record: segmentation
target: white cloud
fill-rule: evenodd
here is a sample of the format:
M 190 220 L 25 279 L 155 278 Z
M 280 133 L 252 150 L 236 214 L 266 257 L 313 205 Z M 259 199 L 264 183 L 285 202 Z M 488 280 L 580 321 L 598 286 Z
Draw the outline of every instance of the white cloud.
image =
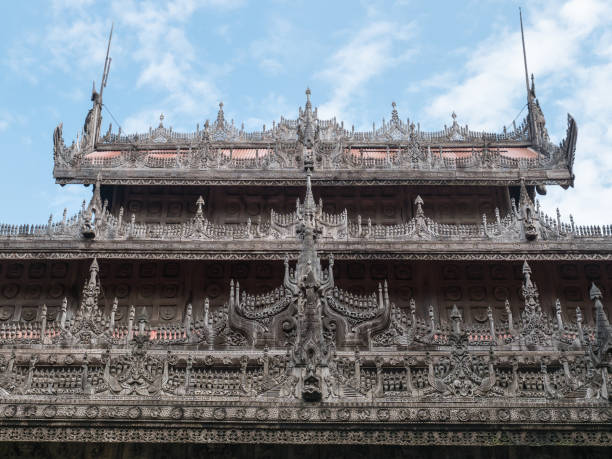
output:
M 162 96 L 156 105 L 164 107 L 164 113 L 176 117 L 185 116 L 191 118 L 202 115 L 202 107 L 214 108 L 221 97 L 216 82 L 219 77 L 227 73 L 229 67 L 216 65 L 206 62 L 199 56 L 196 48 L 186 34 L 186 25 L 198 8 L 206 7 L 227 9 L 239 6 L 242 2 L 179 0 L 163 4 L 141 3 L 117 0 L 112 3 L 112 10 L 120 27 L 126 30 L 126 34 L 135 34 L 136 46 L 130 50 L 130 59 L 140 64 L 141 69 L 137 79 L 137 87 L 150 89 L 157 92 Z M 137 113 L 127 118 L 125 130 L 130 126 L 142 126 L 142 122 L 136 122 Z M 144 110 L 150 113 L 151 109 Z
M 37 194 L 40 200 L 47 203 L 48 210 L 53 216 L 53 221 L 61 220 L 64 209 L 67 209 L 67 216 L 70 217 L 74 215 L 80 210 L 83 200 L 87 202 L 91 199 L 92 191 L 92 186 L 86 187 L 82 185 L 76 185 L 66 185 L 61 188 L 55 186 L 46 188 L 45 191 L 41 191 Z M 41 221 L 35 223 L 43 223 Z
M 8 113 L 3 113 L 5 112 L 0 111 L 0 132 L 1 132 L 7 129 L 12 122 L 13 121 L 13 117 Z
M 346 110 L 349 104 L 353 105 L 356 92 L 365 85 L 368 81 L 410 58 L 414 50 L 403 45 L 413 36 L 413 24 L 400 24 L 384 21 L 377 21 L 369 24 L 352 35 L 349 41 L 339 49 L 328 59 L 326 67 L 318 73 L 317 77 L 328 83 L 332 88 L 332 98 L 319 107 L 319 113 L 321 118 L 330 118 L 335 116 L 340 119 L 347 118 Z
M 278 122 L 280 115 L 290 119 L 297 117 L 297 108 L 288 102 L 284 95 L 279 94 L 275 92 L 270 92 L 261 99 L 256 100 L 252 99 L 248 99 L 247 107 L 248 111 L 256 113 L 256 117 L 252 117 L 248 118 L 244 121 L 245 129 L 257 131 L 262 129 L 265 124 L 267 129 L 271 128 L 273 120 Z
M 140 133 L 148 132 L 149 128 L 155 128 L 159 125 L 160 119 L 160 115 L 164 114 L 164 125 L 168 127 L 172 126 L 172 119 L 160 108 L 155 109 L 151 108 L 139 111 L 126 118 L 122 126 L 125 134 Z
M 479 129 L 499 129 L 504 121 L 511 121 L 516 114 L 519 100 L 525 99 L 524 76 L 520 31 L 501 30 L 495 33 L 479 45 L 468 58 L 463 69 L 458 69 L 459 78 L 447 92 L 435 98 L 426 112 L 432 119 L 446 119 L 450 110 L 455 110 L 461 117 L 470 121 L 470 126 Z M 573 71 L 578 67 L 577 62 L 581 55 L 583 41 L 611 14 L 602 12 L 603 3 L 589 0 L 567 2 L 561 9 L 556 2 L 540 6 L 535 14 L 525 16 L 538 18 L 531 24 L 526 24 L 525 31 L 530 72 L 535 73 L 539 81 L 546 81 L 540 90 L 549 84 L 558 85 L 568 76 L 564 72 Z
M 575 169 L 576 187 L 565 192 L 557 187 L 549 187 L 549 196 L 540 199 L 548 214 L 554 214 L 556 205 L 564 212 L 573 211 L 578 223 L 612 223 L 611 212 L 602 212 L 602 203 L 612 203 L 612 161 L 608 152 L 612 149 L 612 131 L 608 121 L 612 118 L 612 95 L 609 90 L 612 85 L 612 34 L 604 31 L 612 25 L 612 4 L 595 0 L 571 0 L 559 7 L 558 2 L 540 2 L 531 14 L 528 8 L 525 19 L 536 18 L 532 21 L 527 20 L 525 30 L 529 68 L 536 76 L 536 88 L 544 110 L 555 102 L 546 98 L 552 88 L 565 88 L 572 95 L 556 103 L 564 110 L 571 112 L 578 121 L 579 130 Z M 525 91 L 520 32 L 504 30 L 495 33 L 478 45 L 468 57 L 463 67 L 456 69 L 457 76 L 449 85 L 450 89 L 436 97 L 425 111 L 429 122 L 433 124 L 447 119 L 450 111 L 455 110 L 463 122 L 469 121 L 470 128 L 500 130 L 500 122 L 509 124 L 525 101 Z M 565 120 L 548 117 L 548 128 L 553 138 L 559 139 L 565 135 Z
M 287 70 L 289 62 L 299 54 L 297 51 L 298 46 L 296 40 L 297 31 L 291 22 L 281 17 L 275 16 L 270 19 L 266 28 L 268 33 L 262 38 L 255 40 L 250 44 L 249 48 L 251 56 L 257 61 L 261 70 L 270 75 L 277 75 Z

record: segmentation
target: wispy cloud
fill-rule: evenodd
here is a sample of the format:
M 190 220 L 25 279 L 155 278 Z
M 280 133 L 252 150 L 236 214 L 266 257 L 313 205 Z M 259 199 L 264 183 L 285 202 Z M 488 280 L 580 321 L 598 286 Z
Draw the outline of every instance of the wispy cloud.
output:
M 319 108 L 320 116 L 325 117 L 335 117 L 346 118 L 346 110 L 348 106 L 354 104 L 356 93 L 367 83 L 375 77 L 404 62 L 414 54 L 414 49 L 405 46 L 406 42 L 413 36 L 414 28 L 413 23 L 401 24 L 385 21 L 378 21 L 367 25 L 353 33 L 348 41 L 337 50 L 327 61 L 326 67 L 318 73 L 317 77 L 323 80 L 332 87 L 332 97 Z
M 252 42 L 249 48 L 251 56 L 257 61 L 259 67 L 266 73 L 272 75 L 276 75 L 288 70 L 288 61 L 296 58 L 296 48 L 297 44 L 296 39 L 297 30 L 289 20 L 274 15 L 268 22 L 266 35 Z
M 242 2 L 179 0 L 162 4 L 142 3 L 121 1 L 113 1 L 112 9 L 120 25 L 135 36 L 137 45 L 131 50 L 131 57 L 142 66 L 137 79 L 137 87 L 155 90 L 162 96 L 157 105 L 165 106 L 165 111 L 171 115 L 196 117 L 202 115 L 202 107 L 214 107 L 220 98 L 220 91 L 215 80 L 230 70 L 227 66 L 217 65 L 203 60 L 186 32 L 188 22 L 197 10 L 204 7 L 230 9 L 239 6 Z M 133 114 L 125 124 L 135 125 L 135 118 Z
M 556 187 L 550 190 L 548 197 L 542 199 L 543 207 L 551 214 L 555 206 L 573 210 L 579 221 L 609 223 L 609 215 L 601 214 L 601 202 L 612 202 L 612 184 L 608 178 L 612 175 L 612 162 L 608 153 L 612 148 L 612 131 L 608 123 L 612 116 L 612 95 L 609 90 L 612 85 L 612 35 L 599 32 L 612 24 L 612 6 L 606 2 L 594 0 L 571 0 L 560 6 L 554 1 L 538 3 L 538 15 L 527 10 L 525 31 L 530 71 L 536 74 L 536 88 L 544 109 L 555 101 L 545 98 L 551 89 L 570 84 L 576 88 L 568 98 L 557 102 L 576 117 L 580 128 L 575 169 L 576 177 L 576 188 L 566 192 Z M 467 58 L 463 67 L 456 69 L 456 77 L 449 85 L 450 89 L 437 96 L 425 112 L 431 122 L 447 119 L 450 110 L 456 110 L 461 120 L 469 121 L 471 128 L 499 130 L 504 120 L 509 124 L 525 99 L 525 93 L 520 32 L 503 30 L 496 32 L 477 46 Z M 549 119 L 548 129 L 557 141 L 565 134 L 565 123 L 563 119 Z M 581 126 L 580 119 L 590 120 Z

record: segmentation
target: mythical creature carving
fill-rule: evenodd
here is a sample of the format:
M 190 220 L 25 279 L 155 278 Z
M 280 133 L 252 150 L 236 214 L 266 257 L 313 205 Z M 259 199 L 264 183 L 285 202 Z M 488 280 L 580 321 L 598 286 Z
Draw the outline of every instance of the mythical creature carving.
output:
M 495 387 L 496 377 L 493 365 L 494 356 L 491 350 L 486 368 L 482 361 L 472 355 L 468 350 L 468 336 L 462 329 L 462 318 L 455 304 L 450 315 L 452 323 L 452 331 L 449 337 L 449 344 L 451 348 L 450 357 L 439 364 L 436 372 L 432 357 L 428 357 L 428 380 L 434 392 L 440 393 L 444 396 L 479 396 L 496 394 L 501 396 L 501 391 Z
M 149 355 L 146 348 L 149 340 L 149 336 L 146 331 L 142 320 L 139 332 L 134 338 L 131 344 L 132 348 L 130 354 L 113 359 L 110 354 L 106 354 L 104 358 L 105 365 L 103 378 L 105 385 L 98 389 L 107 388 L 108 392 L 117 395 L 129 395 L 152 396 L 172 391 L 169 382 L 169 364 L 174 363 L 176 358 L 170 353 L 165 358 Z

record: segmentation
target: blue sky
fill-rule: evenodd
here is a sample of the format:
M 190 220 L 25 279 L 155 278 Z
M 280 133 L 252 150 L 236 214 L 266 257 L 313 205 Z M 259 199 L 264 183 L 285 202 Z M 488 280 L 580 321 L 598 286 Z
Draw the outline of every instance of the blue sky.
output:
M 612 2 L 592 0 L 556 1 L 324 1 L 262 1 L 180 0 L 164 2 L 57 0 L 34 2 L 11 2 L 3 5 L 5 21 L 0 31 L 0 223 L 45 223 L 52 212 L 59 219 L 64 206 L 73 214 L 92 188 L 55 185 L 52 176 L 52 131 L 59 122 L 64 122 L 64 137 L 68 145 L 80 130 L 89 107 L 92 81 L 100 81 L 108 32 L 114 21 L 111 70 L 103 100 L 125 132 L 144 131 L 158 123 L 160 112 L 165 114 L 164 124 L 178 130 L 194 131 L 196 124 L 216 117 L 219 100 L 224 102 L 225 116 L 256 130 L 283 116 L 295 119 L 308 85 L 321 117 L 333 117 L 363 129 L 390 117 L 392 100 L 396 102 L 401 117 L 420 122 L 423 129 L 436 130 L 451 122 L 451 112 L 456 111 L 459 123 L 474 129 L 500 130 L 511 123 L 526 103 L 517 6 L 523 6 L 529 70 L 535 74 L 536 89 L 552 140 L 557 144 L 565 135 L 567 111 L 576 118 L 579 129 L 576 165 L 576 188 L 549 187 L 548 196 L 539 198 L 543 207 L 552 216 L 558 206 L 566 219 L 571 212 L 578 224 L 611 224 L 612 218 Z M 102 131 L 113 120 L 105 110 Z

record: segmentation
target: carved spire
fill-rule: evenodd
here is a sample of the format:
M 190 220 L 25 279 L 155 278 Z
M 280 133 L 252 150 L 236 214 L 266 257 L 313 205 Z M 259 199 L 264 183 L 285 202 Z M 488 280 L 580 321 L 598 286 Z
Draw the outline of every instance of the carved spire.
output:
M 400 123 L 400 121 L 397 109 L 397 104 L 394 102 L 392 102 L 392 106 L 391 123 L 397 125 L 401 124 Z
M 312 191 L 311 177 L 311 173 L 307 171 L 306 182 L 306 191 L 304 203 L 304 216 L 306 219 L 306 215 L 314 217 L 316 210 L 316 203 Z M 312 220 L 311 223 L 314 224 L 314 220 Z
M 424 218 L 424 213 L 423 208 L 424 202 L 420 195 L 417 195 L 414 202 L 417 208 L 416 209 L 416 217 L 419 218 Z
M 312 112 L 312 106 L 310 97 L 311 95 L 311 90 L 307 87 L 306 91 L 305 92 L 307 100 L 306 99 L 305 110 L 307 112 Z
M 104 207 L 101 198 L 100 190 L 101 188 L 101 174 L 98 172 L 95 184 L 92 191 L 92 197 L 88 206 L 84 209 L 82 214 L 83 220 L 81 231 L 82 235 L 87 239 L 91 239 L 95 238 L 96 232 L 96 223 L 102 216 Z M 91 220 L 95 217 L 95 221 Z
M 315 125 L 317 116 L 317 111 L 312 112 L 312 106 L 310 98 L 311 92 L 308 87 L 306 90 L 306 104 L 303 112 L 300 107 L 299 114 L 297 134 L 298 132 L 298 139 L 308 150 L 312 149 L 318 133 L 318 129 Z M 312 168 L 312 158 L 308 157 L 304 157 L 304 168 Z
M 602 303 L 602 294 L 599 288 L 593 282 L 590 291 L 590 299 L 594 302 L 595 316 L 595 340 L 596 340 L 594 353 L 596 366 L 607 364 L 612 356 L 612 329 Z
M 529 85 L 529 74 L 527 66 L 527 62 L 525 42 L 522 15 L 522 11 L 519 6 L 519 13 L 521 33 L 522 47 L 523 56 L 524 64 L 525 80 L 527 97 L 528 117 L 528 121 L 529 137 L 531 141 L 535 143 L 536 139 L 535 130 L 535 126 L 533 114 L 533 97 Z
M 318 283 L 321 279 L 321 270 L 320 261 L 316 249 L 316 241 L 321 231 L 317 224 L 317 207 L 312 193 L 311 176 L 310 171 L 307 171 L 306 180 L 306 192 L 303 205 L 298 211 L 299 224 L 297 230 L 302 240 L 302 249 L 298 258 L 296 269 L 296 275 L 295 279 L 299 282 L 308 271 L 310 270 Z
M 453 304 L 453 306 L 450 314 L 450 318 L 452 323 L 452 327 L 453 333 L 458 335 L 462 333 L 461 327 L 462 317 L 460 312 L 456 304 Z
M 525 307 L 531 311 L 535 312 L 540 310 L 539 298 L 539 294 L 535 284 L 531 281 L 531 269 L 529 265 L 525 259 L 523 264 L 522 273 L 523 271 L 524 280 L 522 288 L 522 293 L 524 297 L 525 303 Z
M 521 176 L 519 202 L 519 209 L 524 236 L 528 240 L 533 240 L 537 239 L 539 233 L 538 229 L 539 225 L 537 218 L 537 212 L 533 202 L 526 188 L 524 179 Z
M 522 294 L 524 298 L 524 309 L 521 314 L 521 328 L 520 332 L 522 344 L 529 346 L 546 345 L 550 345 L 551 341 L 551 331 L 544 319 L 539 300 L 539 293 L 536 285 L 531 278 L 531 269 L 526 260 L 523 265 L 523 271 L 524 279 L 522 287 Z
M 98 172 L 92 193 L 92 197 L 88 207 L 88 209 L 99 217 L 99 213 L 102 211 L 103 205 L 101 197 L 101 174 L 102 173 Z
M 203 218 L 203 208 L 205 204 L 205 202 L 201 194 L 196 202 L 197 209 L 196 212 L 196 218 Z
M 99 266 L 96 258 L 94 258 L 89 269 L 89 277 L 84 286 L 81 301 L 80 308 L 77 314 L 80 318 L 87 319 L 94 316 L 98 311 L 99 297 L 101 293 L 101 289 L 99 277 Z
M 223 102 L 219 102 L 219 110 L 217 115 L 216 124 L 217 127 L 224 127 L 225 123 L 225 121 L 223 107 L 224 106 Z

